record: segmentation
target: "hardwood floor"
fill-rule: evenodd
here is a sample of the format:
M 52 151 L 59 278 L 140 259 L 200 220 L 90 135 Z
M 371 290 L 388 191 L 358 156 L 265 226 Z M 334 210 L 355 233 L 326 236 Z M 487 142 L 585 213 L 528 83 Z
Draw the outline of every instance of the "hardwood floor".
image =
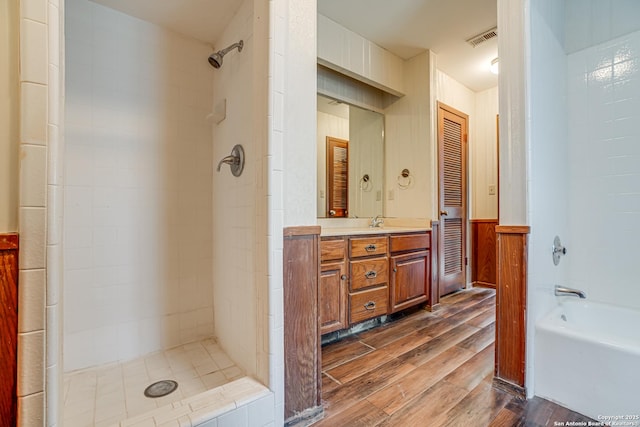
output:
M 433 313 L 419 310 L 399 320 L 325 346 L 322 350 L 322 397 L 326 416 L 313 427 L 358 426 L 366 427 L 383 426 L 466 426 L 553 426 L 555 421 L 589 421 L 590 419 L 540 398 L 524 401 L 515 398 L 505 392 L 492 387 L 494 363 L 495 315 L 495 290 L 476 288 L 444 297 L 441 301 L 441 309 Z

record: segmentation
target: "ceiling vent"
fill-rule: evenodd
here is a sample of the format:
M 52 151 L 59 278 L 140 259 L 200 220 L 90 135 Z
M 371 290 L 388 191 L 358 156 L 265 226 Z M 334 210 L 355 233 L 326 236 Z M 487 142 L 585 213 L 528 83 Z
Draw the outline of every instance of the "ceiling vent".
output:
M 497 37 L 497 27 L 495 27 L 475 36 L 471 37 L 470 39 L 466 40 L 472 47 L 475 47 L 484 42 L 493 38 Z

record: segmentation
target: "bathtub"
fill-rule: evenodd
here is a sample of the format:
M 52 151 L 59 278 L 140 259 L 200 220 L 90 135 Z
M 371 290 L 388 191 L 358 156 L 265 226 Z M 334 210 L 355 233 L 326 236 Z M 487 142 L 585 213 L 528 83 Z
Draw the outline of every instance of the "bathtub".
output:
M 536 324 L 534 359 L 535 365 L 534 378 L 535 394 L 558 403 L 570 409 L 588 416 L 598 421 L 628 421 L 633 423 L 619 425 L 640 425 L 640 393 L 640 311 L 577 299 L 562 298 L 563 302 Z

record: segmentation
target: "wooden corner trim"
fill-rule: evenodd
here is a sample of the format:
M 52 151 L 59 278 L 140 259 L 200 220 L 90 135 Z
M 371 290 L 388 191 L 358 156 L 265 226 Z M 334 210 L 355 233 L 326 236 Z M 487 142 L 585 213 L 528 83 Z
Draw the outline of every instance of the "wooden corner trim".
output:
M 496 233 L 507 234 L 530 234 L 530 226 L 520 225 L 497 225 L 495 229 Z
M 0 250 L 17 250 L 19 247 L 19 233 L 4 233 L 0 235 Z
M 285 227 L 283 230 L 283 234 L 285 238 L 299 236 L 320 235 L 321 231 L 321 226 L 293 226 L 291 227 Z

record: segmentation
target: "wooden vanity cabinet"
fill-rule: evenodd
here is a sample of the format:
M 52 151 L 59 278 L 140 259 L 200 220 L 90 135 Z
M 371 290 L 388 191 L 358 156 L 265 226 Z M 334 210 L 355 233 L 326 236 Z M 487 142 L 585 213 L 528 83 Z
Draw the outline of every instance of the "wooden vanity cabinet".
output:
M 390 236 L 390 272 L 389 281 L 390 313 L 396 312 L 417 304 L 428 301 L 430 288 L 431 266 L 430 250 L 431 244 L 430 232 Z
M 346 253 L 347 255 L 347 239 L 343 238 L 336 239 L 322 239 L 321 246 L 320 287 L 319 307 L 320 327 L 321 335 L 338 330 L 347 328 L 348 324 L 347 311 L 348 311 L 347 288 L 347 284 L 348 278 Z
M 320 292 L 319 312 L 321 334 L 348 328 L 354 324 L 370 319 L 395 312 L 428 301 L 431 281 L 431 231 L 413 233 L 323 237 L 321 241 Z
M 353 237 L 349 238 L 349 323 L 353 324 L 383 315 L 388 313 L 388 305 L 389 295 L 388 280 L 389 276 L 388 269 L 389 264 L 388 257 L 388 236 L 379 236 Z

